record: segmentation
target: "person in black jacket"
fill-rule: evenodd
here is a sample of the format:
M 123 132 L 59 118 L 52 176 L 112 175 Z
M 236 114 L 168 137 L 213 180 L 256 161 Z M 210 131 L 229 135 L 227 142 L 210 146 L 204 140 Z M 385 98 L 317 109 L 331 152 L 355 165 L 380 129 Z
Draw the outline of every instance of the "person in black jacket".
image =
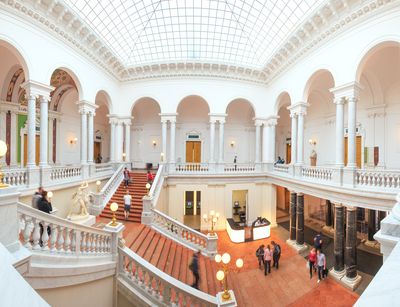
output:
M 200 252 L 198 251 L 196 252 L 194 252 L 192 260 L 189 266 L 189 268 L 192 272 L 194 276 L 194 282 L 191 286 L 197 289 L 199 288 L 198 282 L 199 284 L 199 262 L 198 264 Z
M 281 249 L 280 245 L 273 241 L 271 243 L 273 246 L 273 268 L 274 266 L 277 270 L 279 267 L 279 261 L 281 254 Z
M 262 268 L 264 265 L 264 245 L 260 245 L 258 249 L 256 251 L 256 256 L 258 260 L 259 265 L 259 269 L 263 269 Z
M 50 202 L 48 201 L 47 192 L 48 191 L 43 191 L 42 193 L 42 197 L 39 201 L 38 204 L 38 208 L 39 210 L 44 212 L 50 214 L 52 210 L 52 206 Z M 44 225 L 40 224 L 40 246 L 44 245 L 43 244 L 42 239 L 43 230 L 43 226 Z M 47 232 L 50 237 L 51 231 L 51 229 L 48 225 L 47 230 Z

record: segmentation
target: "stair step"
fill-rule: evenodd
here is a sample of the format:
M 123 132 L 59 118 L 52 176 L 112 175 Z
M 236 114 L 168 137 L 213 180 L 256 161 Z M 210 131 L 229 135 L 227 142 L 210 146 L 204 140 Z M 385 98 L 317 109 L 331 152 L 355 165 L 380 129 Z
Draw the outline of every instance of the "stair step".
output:
M 167 240 L 165 237 L 160 235 L 160 238 L 157 245 L 155 250 L 151 257 L 150 262 L 153 265 L 157 267 L 157 265 L 161 256 L 162 256 L 162 253 L 164 245 Z
M 147 236 L 150 230 L 150 228 L 146 227 L 144 227 L 143 230 L 133 244 L 133 245 L 130 246 L 130 249 L 134 251 L 136 254 L 139 249 L 141 245 Z
M 146 254 L 147 249 L 152 242 L 154 237 L 155 233 L 154 231 L 150 229 L 148 233 L 140 247 L 137 252 L 137 253 L 140 257 L 144 258 L 145 252 Z
M 179 279 L 180 271 L 180 270 L 182 266 L 181 259 L 182 261 L 182 255 L 183 249 L 182 245 L 177 245 L 176 253 L 175 253 L 173 265 L 171 276 L 175 278 L 175 279 Z
M 165 270 L 169 254 L 172 243 L 172 240 L 167 239 L 165 243 L 162 251 L 162 255 L 160 256 L 159 261 L 157 265 L 158 266 L 156 267 L 165 272 Z
M 173 267 L 175 254 L 176 253 L 177 245 L 174 241 L 171 245 L 169 252 L 167 261 L 165 269 L 165 271 L 169 276 L 170 274 L 171 276 Z

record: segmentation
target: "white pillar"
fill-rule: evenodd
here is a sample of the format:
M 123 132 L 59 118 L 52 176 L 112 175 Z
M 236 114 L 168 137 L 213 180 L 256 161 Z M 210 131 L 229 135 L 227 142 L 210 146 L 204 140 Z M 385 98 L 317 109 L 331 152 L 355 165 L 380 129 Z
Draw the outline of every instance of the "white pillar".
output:
M 341 167 L 345 166 L 344 165 L 344 107 L 345 99 L 341 98 L 343 99 L 338 99 L 335 101 L 336 107 L 336 166 Z
M 27 139 L 27 167 L 30 168 L 34 168 L 36 165 L 35 157 L 36 147 L 36 97 L 33 95 L 29 95 L 28 100 L 28 113 L 27 120 L 28 124 Z
M 88 163 L 91 164 L 93 163 L 94 159 L 94 119 L 95 113 L 91 111 L 89 112 L 88 113 Z
M 262 163 L 267 163 L 268 161 L 269 151 L 268 147 L 269 137 L 269 128 L 266 122 L 265 122 L 263 126 L 262 137 Z
M 224 163 L 224 126 L 225 120 L 221 120 L 220 118 L 219 123 L 219 157 L 218 162 L 220 163 Z
M 356 166 L 356 106 L 357 98 L 355 97 L 350 97 L 348 101 L 348 160 L 347 167 L 350 167 L 355 168 Z
M 131 135 L 130 137 L 131 127 L 131 123 L 125 122 L 125 146 L 126 162 L 130 162 L 131 161 L 130 152 L 130 141 Z
M 81 149 L 80 147 L 81 155 L 81 163 L 82 165 L 87 164 L 87 139 L 87 112 L 85 109 L 81 109 L 80 111 L 81 117 Z
M 116 140 L 115 138 L 116 150 L 115 154 L 116 156 L 116 161 L 118 162 L 122 162 L 123 144 L 123 126 L 122 128 L 123 123 L 120 121 L 118 121 L 116 127 Z
M 62 144 L 61 139 L 61 119 L 59 118 L 57 118 L 55 122 L 56 130 L 56 162 L 54 162 L 58 165 L 61 163 L 60 158 L 61 144 Z
M 298 117 L 298 127 L 297 150 L 297 164 L 302 165 L 304 164 L 304 157 L 303 159 L 304 152 L 303 148 L 304 142 L 304 114 L 303 112 L 299 112 Z
M 175 163 L 175 142 L 176 124 L 175 119 L 171 119 L 173 120 L 170 120 L 170 160 L 169 158 L 170 163 Z
M 49 117 L 48 120 L 48 149 L 47 147 L 48 160 L 49 164 L 53 164 L 53 126 L 54 122 L 52 117 Z
M 11 127 L 10 132 L 11 130 L 10 141 L 10 147 L 12 148 L 9 148 L 10 152 L 10 166 L 17 166 L 17 144 L 18 136 L 15 132 L 17 131 L 17 115 L 16 110 L 11 110 Z
M 291 164 L 295 164 L 297 162 L 296 157 L 297 159 L 297 114 L 292 112 L 290 115 L 291 117 Z
M 115 121 L 111 119 L 110 122 L 110 162 L 115 162 L 115 146 L 116 148 L 115 140 L 116 128 Z
M 259 163 L 260 161 L 260 153 L 261 135 L 261 127 L 262 123 L 258 120 L 256 120 L 255 123 L 255 163 Z
M 0 140 L 1 140 L 5 142 L 6 140 L 6 112 L 1 110 L 0 111 Z M 4 161 L 5 161 L 5 157 L 1 157 L 3 158 L 0 158 L 0 162 L 1 164 L 5 164 Z
M 167 161 L 167 121 L 166 119 L 162 119 L 161 121 L 162 127 L 162 154 L 164 155 L 162 163 Z
M 39 166 L 44 167 L 48 166 L 48 98 L 43 96 L 40 96 L 40 161 Z
M 270 163 L 274 163 L 275 161 L 275 156 L 276 132 L 276 121 L 270 123 L 270 129 L 269 148 L 269 159 L 268 159 Z
M 215 120 L 213 119 L 211 120 L 210 121 L 210 152 L 209 161 L 210 163 L 214 163 L 215 162 L 214 158 L 215 148 Z

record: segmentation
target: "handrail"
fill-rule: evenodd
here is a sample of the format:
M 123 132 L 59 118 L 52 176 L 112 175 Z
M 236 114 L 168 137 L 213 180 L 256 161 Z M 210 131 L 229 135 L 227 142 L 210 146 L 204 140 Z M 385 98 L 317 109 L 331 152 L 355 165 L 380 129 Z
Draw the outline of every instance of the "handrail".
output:
M 154 197 L 156 192 L 160 190 L 158 187 L 160 185 L 159 182 L 161 179 L 163 182 L 163 178 L 164 164 L 160 164 L 155 177 L 153 181 L 153 183 L 150 189 L 149 194 L 149 195 Z M 158 196 L 157 197 L 158 199 Z
M 122 175 L 122 172 L 125 166 L 124 164 L 121 164 L 118 168 L 113 175 L 103 187 L 99 193 L 106 194 L 110 191 L 111 187 L 116 180 L 117 180 L 118 176 Z M 121 179 L 122 181 L 122 176 Z
M 190 302 L 190 306 L 198 304 L 200 306 L 205 304 L 208 306 L 218 306 L 218 301 L 216 297 L 195 289 L 165 273 L 142 258 L 126 247 L 123 248 L 119 247 L 119 255 L 120 259 L 119 264 L 119 270 L 120 276 L 132 286 L 141 291 L 149 298 L 164 306 L 178 306 L 180 301 L 188 303 Z

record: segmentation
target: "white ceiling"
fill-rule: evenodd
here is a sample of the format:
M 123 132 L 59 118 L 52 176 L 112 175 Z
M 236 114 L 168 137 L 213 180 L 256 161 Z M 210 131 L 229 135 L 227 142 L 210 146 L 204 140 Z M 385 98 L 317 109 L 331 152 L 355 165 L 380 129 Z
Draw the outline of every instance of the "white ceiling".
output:
M 126 67 L 181 61 L 211 62 L 229 64 L 257 69 L 262 69 L 277 49 L 305 18 L 309 16 L 324 0 L 163 0 L 64 0 L 68 7 L 79 15 L 104 41 Z

